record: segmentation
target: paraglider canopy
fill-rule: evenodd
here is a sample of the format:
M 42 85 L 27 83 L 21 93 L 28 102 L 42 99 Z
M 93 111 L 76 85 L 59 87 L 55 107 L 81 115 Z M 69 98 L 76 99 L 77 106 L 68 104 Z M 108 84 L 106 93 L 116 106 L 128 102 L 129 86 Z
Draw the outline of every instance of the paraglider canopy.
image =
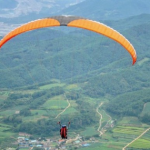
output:
M 37 20 L 24 24 L 21 26 L 8 33 L 0 42 L 0 48 L 9 40 L 14 37 L 22 33 L 32 30 L 40 28 L 56 26 L 60 26 L 75 27 L 86 29 L 103 35 L 117 42 L 123 46 L 128 52 L 131 56 L 133 61 L 133 65 L 136 62 L 137 58 L 136 52 L 133 46 L 132 45 L 125 37 L 115 30 L 102 23 L 87 19 L 81 17 L 73 16 L 52 16 L 54 17 L 45 18 Z

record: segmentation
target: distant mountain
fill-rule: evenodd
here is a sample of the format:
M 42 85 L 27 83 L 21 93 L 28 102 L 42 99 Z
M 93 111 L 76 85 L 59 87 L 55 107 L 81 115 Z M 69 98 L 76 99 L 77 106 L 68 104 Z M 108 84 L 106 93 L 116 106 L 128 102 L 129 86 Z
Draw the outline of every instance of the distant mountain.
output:
M 91 19 L 98 21 L 111 20 L 111 23 L 113 23 L 112 20 L 118 20 L 143 14 L 150 14 L 150 1 L 148 0 L 135 0 L 137 1 L 129 0 L 122 1 L 118 0 L 65 0 L 11 0 L 3 1 L 5 0 L 0 0 L 0 36 L 5 34 L 16 27 L 23 23 L 29 22 L 29 21 L 41 18 L 46 17 L 57 15 L 72 15 L 85 17 Z M 138 24 L 142 21 L 138 20 L 137 22 Z M 106 22 L 109 24 L 109 21 Z M 143 18 L 139 18 L 142 19 L 143 21 Z
M 44 14 L 48 16 L 51 14 L 55 13 L 65 8 L 80 2 L 84 0 L 11 0 L 3 1 L 5 0 L 0 0 L 0 17 L 3 18 L 12 18 L 27 15 L 31 15 L 32 13 L 39 14 Z
M 125 18 L 138 15 L 145 13 L 150 13 L 150 1 L 148 0 L 135 0 L 137 1 L 131 0 L 109 0 L 87 0 L 80 3 L 76 5 L 72 6 L 71 6 L 59 12 L 59 14 L 65 14 L 82 16 L 87 17 L 92 19 L 101 20 L 116 20 Z
M 39 19 L 39 18 L 48 17 L 53 15 L 61 10 L 73 5 L 74 5 L 83 1 L 84 0 L 10 0 L 4 1 L 6 0 L 0 0 L 0 37 L 2 34 L 2 36 L 7 33 L 11 30 L 19 26 L 20 24 L 28 22 L 32 20 Z
M 120 31 L 123 30 L 128 29 L 128 28 L 136 26 L 147 23 L 150 23 L 150 14 L 140 14 L 142 15 L 133 16 L 125 19 L 113 20 L 105 20 L 101 21 L 105 24 L 106 24 L 111 27 L 115 29 Z
M 46 17 L 53 15 L 60 15 L 64 14 L 69 15 L 73 15 L 87 17 L 92 19 L 101 20 L 116 20 L 125 18 L 142 14 L 144 13 L 149 14 L 150 12 L 150 1 L 148 0 L 136 0 L 136 2 L 132 0 L 121 1 L 119 0 L 88 0 L 11 0 L 3 1 L 5 0 L 0 0 L 0 22 L 5 22 L 7 17 L 8 18 L 10 19 L 15 18 L 15 21 L 18 19 L 20 23 L 25 20 L 30 20 L 30 18 L 35 19 L 35 18 Z

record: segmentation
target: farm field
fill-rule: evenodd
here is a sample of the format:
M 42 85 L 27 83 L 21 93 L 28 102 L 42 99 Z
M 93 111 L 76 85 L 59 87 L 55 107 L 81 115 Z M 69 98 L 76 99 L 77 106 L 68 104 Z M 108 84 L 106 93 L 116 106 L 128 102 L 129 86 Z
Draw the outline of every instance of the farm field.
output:
M 128 146 L 129 148 L 134 149 L 150 149 L 150 141 L 149 143 L 150 139 L 150 128 L 148 132 L 147 132 L 142 136 L 138 139 L 136 140 Z
M 12 137 L 16 136 L 16 134 L 10 131 L 9 130 L 11 126 L 9 126 L 5 124 L 0 124 L 0 142 L 8 138 L 12 138 Z
M 39 87 L 40 90 L 44 90 L 53 88 L 54 87 L 62 87 L 66 85 L 65 83 L 53 83 L 55 84 L 50 84 L 44 85 Z
M 138 149 L 150 149 L 150 141 L 142 138 L 139 139 L 135 141 L 135 142 L 128 146 L 131 148 Z
M 76 90 L 81 88 L 77 85 L 79 84 L 70 84 L 66 86 L 65 89 L 68 90 Z
M 124 126 L 129 125 L 130 125 L 138 127 L 142 127 L 142 123 L 139 121 L 137 117 L 123 117 L 118 123 L 118 125 L 126 125 Z
M 139 135 L 145 130 L 142 128 L 128 126 L 118 126 L 114 128 L 113 131 L 115 133 L 119 133 L 128 134 L 135 135 Z
M 46 101 L 41 107 L 44 109 L 54 109 L 52 110 L 57 109 L 62 109 L 66 108 L 68 104 L 66 100 L 63 95 L 59 95 L 61 96 L 55 96 L 52 98 Z
M 76 137 L 78 134 L 85 139 L 87 139 L 85 141 L 90 144 L 88 147 L 83 147 L 78 149 L 84 149 L 91 150 L 91 148 L 95 150 L 103 149 L 108 150 L 119 150 L 123 148 L 127 143 L 129 143 L 141 134 L 148 126 L 144 124 L 143 124 L 135 117 L 124 117 L 120 120 L 117 120 L 113 127 L 111 127 L 111 122 L 114 122 L 107 113 L 104 108 L 103 106 L 109 101 L 107 99 L 99 98 L 93 98 L 86 96 L 82 96 L 80 99 L 90 104 L 90 108 L 96 115 L 97 121 L 94 125 L 85 127 L 84 131 L 83 129 L 79 130 L 78 131 L 74 130 L 70 127 L 69 132 L 69 137 L 72 138 Z M 65 95 L 61 94 L 62 95 L 54 95 L 53 97 L 49 98 L 40 106 L 36 109 L 31 109 L 31 115 L 29 116 L 23 116 L 22 118 L 22 122 L 36 122 L 41 119 L 43 119 L 47 120 L 50 118 L 55 120 L 57 115 L 60 114 L 60 115 L 57 119 L 58 120 L 62 117 L 68 116 L 70 120 L 75 116 L 79 114 L 78 109 L 79 104 L 75 101 L 77 100 L 69 100 L 69 104 Z M 40 87 L 40 90 L 32 90 L 32 92 L 27 90 L 14 92 L 15 93 L 19 92 L 17 93 L 29 94 L 33 93 L 47 89 L 50 89 L 57 86 L 61 86 L 65 88 L 66 92 L 66 94 L 70 90 L 78 89 L 80 87 L 76 84 L 66 85 L 62 83 L 62 84 L 57 83 L 52 85 L 51 84 L 45 85 Z M 149 142 L 150 138 L 149 133 L 150 135 L 150 132 L 148 132 L 129 146 L 129 148 L 135 148 L 133 149 L 140 148 L 150 148 Z M 7 126 L 5 124 L 1 124 L 0 127 L 0 133 L 2 136 L 0 137 L 0 141 L 2 141 L 6 138 L 13 137 L 17 137 L 16 133 L 10 132 L 9 130 L 12 126 L 13 125 Z M 108 126 L 105 132 L 100 138 L 97 130 L 99 126 L 99 121 L 100 117 L 96 112 L 97 107 L 101 102 L 105 103 L 99 108 L 99 111 L 103 117 L 102 121 L 102 125 L 101 128 L 105 126 L 109 120 Z M 0 114 L 2 119 L 5 115 L 6 117 L 12 115 L 13 115 L 18 111 L 22 110 L 26 107 L 22 105 L 20 106 L 15 106 L 10 109 L 1 111 Z M 2 100 L 6 99 L 8 96 L 9 92 L 1 92 Z M 143 112 L 147 112 L 150 103 L 147 103 L 144 108 Z M 89 139 L 91 138 L 94 137 L 96 142 L 91 142 Z M 70 107 L 69 107 L 61 114 L 60 113 L 69 105 L 70 102 Z M 76 124 L 80 123 L 82 122 L 76 122 L 78 123 Z M 56 140 L 58 137 L 57 135 Z
M 7 116 L 12 115 L 16 113 L 16 111 L 19 111 L 25 108 L 25 106 L 17 106 L 13 107 L 9 109 L 0 111 L 0 115 L 4 117 L 5 116 Z
M 107 142 L 101 142 L 97 143 L 88 143 L 90 144 L 89 147 L 83 147 L 78 149 L 81 150 L 83 149 L 88 150 L 92 150 L 90 149 L 97 150 L 101 150 L 99 149 L 106 150 L 120 150 L 122 147 L 118 144 L 120 143 L 116 144 L 118 143 L 114 144 L 116 143 L 111 143 L 111 144 Z
M 96 129 L 94 128 L 96 127 L 91 126 L 93 127 L 88 127 L 83 131 L 79 134 L 82 136 L 85 137 L 88 136 L 86 137 L 91 137 L 95 135 L 98 135 L 98 133 Z

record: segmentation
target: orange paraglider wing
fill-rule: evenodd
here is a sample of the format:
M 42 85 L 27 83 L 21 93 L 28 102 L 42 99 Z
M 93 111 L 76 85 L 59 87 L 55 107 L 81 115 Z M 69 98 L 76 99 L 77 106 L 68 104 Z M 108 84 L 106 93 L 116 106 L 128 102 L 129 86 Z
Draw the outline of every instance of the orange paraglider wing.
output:
M 15 29 L 6 35 L 0 42 L 0 48 L 9 40 L 14 37 L 22 33 L 32 30 L 40 28 L 56 26 L 61 26 L 76 27 L 85 29 L 90 30 L 97 33 L 101 34 L 112 39 L 120 44 L 128 51 L 132 58 L 133 62 L 133 64 L 136 62 L 137 58 L 136 52 L 133 46 L 132 45 L 125 37 L 115 30 L 99 22 L 94 21 L 79 17 L 73 16 L 53 16 L 55 17 L 46 18 L 33 21 L 23 25 Z

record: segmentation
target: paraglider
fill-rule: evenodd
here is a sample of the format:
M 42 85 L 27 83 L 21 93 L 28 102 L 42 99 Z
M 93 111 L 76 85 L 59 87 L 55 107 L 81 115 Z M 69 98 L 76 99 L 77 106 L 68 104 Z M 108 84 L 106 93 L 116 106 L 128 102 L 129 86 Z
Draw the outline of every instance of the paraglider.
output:
M 133 64 L 136 62 L 137 58 L 136 52 L 133 46 L 132 45 L 125 37 L 115 30 L 102 23 L 94 21 L 80 17 L 74 16 L 53 16 L 55 17 L 51 17 L 37 20 L 24 24 L 21 26 L 8 33 L 0 42 L 0 48 L 9 40 L 18 35 L 25 32 L 40 28 L 48 27 L 61 26 L 74 27 L 86 29 L 103 35 L 117 42 L 123 46 L 128 52 L 131 56 L 132 58 Z
M 67 133 L 70 123 L 69 121 L 68 123 L 68 127 L 65 125 L 61 125 L 61 123 L 59 121 L 58 123 L 60 126 L 60 134 L 62 139 L 67 139 Z
M 33 30 L 41 28 L 49 27 L 62 26 L 71 27 L 75 27 L 84 29 L 92 31 L 107 37 L 115 41 L 124 47 L 127 52 L 131 55 L 133 64 L 134 65 L 137 59 L 136 51 L 135 50 L 131 43 L 122 35 L 117 31 L 113 29 L 102 23 L 87 19 L 81 17 L 73 16 L 55 16 L 53 17 L 45 18 L 32 21 L 28 23 L 24 24 L 17 28 L 11 31 L 5 36 L 0 40 L 0 47 L 1 49 L 3 45 L 16 36 L 23 33 Z M 60 121 L 58 124 L 60 125 L 60 135 L 62 139 L 67 139 L 68 137 L 67 132 L 68 134 L 68 130 L 70 123 L 69 121 L 68 126 L 64 125 L 61 125 Z

